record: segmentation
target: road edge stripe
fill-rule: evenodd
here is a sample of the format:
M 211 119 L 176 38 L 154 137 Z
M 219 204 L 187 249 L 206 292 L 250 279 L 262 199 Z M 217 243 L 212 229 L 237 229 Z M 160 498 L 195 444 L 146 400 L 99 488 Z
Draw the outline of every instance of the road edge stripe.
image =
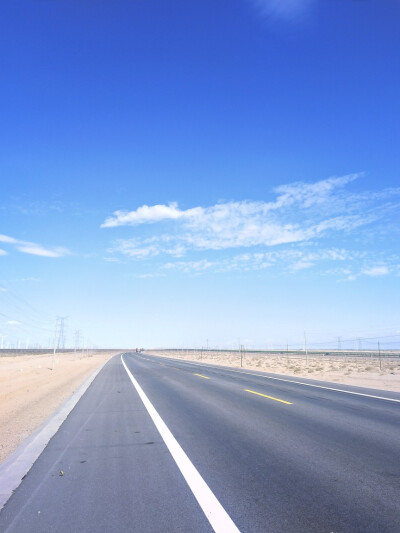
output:
M 143 390 L 130 371 L 121 354 L 121 361 L 131 381 L 162 438 L 183 476 L 209 522 L 216 533 L 240 533 L 233 521 L 219 502 L 198 471 L 188 457 L 156 410 Z

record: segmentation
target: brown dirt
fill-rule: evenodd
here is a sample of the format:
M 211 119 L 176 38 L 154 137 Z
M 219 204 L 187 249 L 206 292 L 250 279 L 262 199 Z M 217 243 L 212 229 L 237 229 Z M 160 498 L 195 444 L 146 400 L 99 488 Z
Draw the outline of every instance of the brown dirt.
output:
M 52 368 L 52 355 L 28 355 L 0 358 L 0 463 L 17 448 L 20 443 L 40 426 L 84 381 L 90 374 L 117 352 L 100 352 L 86 355 L 69 353 L 57 354 L 54 371 Z

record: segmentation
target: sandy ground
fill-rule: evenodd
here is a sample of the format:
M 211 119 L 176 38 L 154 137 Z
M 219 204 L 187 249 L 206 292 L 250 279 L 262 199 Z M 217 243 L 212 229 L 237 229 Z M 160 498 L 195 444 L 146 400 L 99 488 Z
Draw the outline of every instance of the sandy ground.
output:
M 0 357 L 0 463 L 17 448 L 20 443 L 40 426 L 84 381 L 94 371 L 117 352 L 99 352 L 83 356 L 79 354 L 57 354 L 54 371 L 52 368 L 52 355 L 26 355 L 10 357 Z
M 400 357 L 382 358 L 381 362 L 378 357 L 358 357 L 342 356 L 338 357 L 310 356 L 288 355 L 275 355 L 262 353 L 244 352 L 242 358 L 243 369 L 258 370 L 279 374 L 284 374 L 296 378 L 300 377 L 337 383 L 384 390 L 400 392 Z M 155 350 L 145 352 L 149 354 L 214 364 L 233 367 L 240 367 L 240 354 L 236 352 L 200 351 L 172 351 Z

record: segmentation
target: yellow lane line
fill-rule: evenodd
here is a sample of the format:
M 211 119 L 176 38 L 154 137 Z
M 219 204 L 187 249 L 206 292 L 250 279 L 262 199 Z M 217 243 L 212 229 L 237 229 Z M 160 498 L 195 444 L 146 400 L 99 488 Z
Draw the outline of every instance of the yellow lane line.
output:
M 245 388 L 245 392 L 247 392 L 263 397 L 279 402 L 290 405 L 292 405 L 292 402 L 285 401 L 274 397 L 262 394 L 261 393 L 246 389 Z
M 200 374 L 194 373 L 194 375 L 205 379 L 211 379 L 208 377 Z

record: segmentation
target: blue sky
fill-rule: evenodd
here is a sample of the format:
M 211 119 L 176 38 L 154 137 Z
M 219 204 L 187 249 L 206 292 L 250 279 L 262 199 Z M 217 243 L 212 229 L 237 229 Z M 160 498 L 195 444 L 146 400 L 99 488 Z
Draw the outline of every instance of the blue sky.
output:
M 7 0 L 1 4 L 0 245 L 0 332 L 4 345 L 49 344 L 56 316 L 67 316 L 67 343 L 72 344 L 75 329 L 81 331 L 87 342 L 101 346 L 203 346 L 237 346 L 239 341 L 249 347 L 301 344 L 305 330 L 310 343 L 335 343 L 337 338 L 378 337 L 400 345 L 399 277 L 400 135 L 399 3 L 394 0 L 240 0 L 147 2 L 132 0 Z

